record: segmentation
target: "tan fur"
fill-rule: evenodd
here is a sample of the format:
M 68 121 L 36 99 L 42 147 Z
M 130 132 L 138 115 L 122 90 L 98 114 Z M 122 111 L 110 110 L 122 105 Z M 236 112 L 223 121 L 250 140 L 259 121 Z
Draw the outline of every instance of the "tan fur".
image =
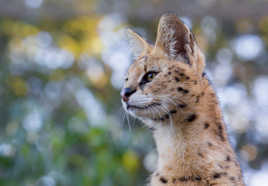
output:
M 158 152 L 158 163 L 156 171 L 152 174 L 150 185 L 155 186 L 243 186 L 241 171 L 236 159 L 235 155 L 229 143 L 217 98 L 214 91 L 206 77 L 203 73 L 205 61 L 202 53 L 198 47 L 194 38 L 190 31 L 175 15 L 167 14 L 162 17 L 159 24 L 157 40 L 154 47 L 150 47 L 144 40 L 141 42 L 141 38 L 132 34 L 134 40 L 136 38 L 144 45 L 142 48 L 146 48 L 136 60 L 129 68 L 124 88 L 129 88 L 137 90 L 129 98 L 128 102 L 123 104 L 127 112 L 143 121 L 148 127 L 152 129 Z M 148 71 L 157 71 L 158 73 L 151 82 L 147 82 L 144 86 L 139 85 L 143 77 Z M 137 106 L 138 108 L 130 107 Z

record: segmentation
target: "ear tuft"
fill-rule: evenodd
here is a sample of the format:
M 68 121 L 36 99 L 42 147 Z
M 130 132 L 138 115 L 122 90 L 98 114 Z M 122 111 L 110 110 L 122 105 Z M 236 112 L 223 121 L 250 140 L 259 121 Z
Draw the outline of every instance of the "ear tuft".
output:
M 128 41 L 134 57 L 136 59 L 140 56 L 141 56 L 148 52 L 149 48 L 150 50 L 150 45 L 141 37 L 136 33 L 129 29 L 128 28 L 125 32 L 126 36 Z

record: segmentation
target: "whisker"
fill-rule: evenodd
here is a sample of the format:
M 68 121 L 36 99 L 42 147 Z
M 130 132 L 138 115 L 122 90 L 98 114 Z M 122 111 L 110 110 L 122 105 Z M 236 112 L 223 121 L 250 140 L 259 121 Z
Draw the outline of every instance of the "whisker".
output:
M 165 106 L 163 103 L 162 108 L 168 115 L 169 117 L 169 121 L 170 131 L 169 129 L 170 135 L 174 135 L 173 134 L 171 134 L 175 132 L 174 127 L 173 120 L 172 116 L 168 110 L 166 104 Z
M 129 130 L 130 134 L 132 131 L 132 130 L 130 122 L 129 114 L 127 113 L 126 112 L 126 117 Z
M 124 122 L 126 118 L 125 119 L 126 115 L 125 111 L 122 105 L 120 108 L 120 117 L 122 118 L 123 122 Z
M 166 106 L 165 108 L 162 104 L 160 107 L 163 112 L 167 114 L 169 114 L 168 110 L 166 108 Z
M 156 107 L 152 107 L 155 109 L 157 114 L 158 114 L 159 118 L 161 118 L 161 114 L 157 106 Z
M 181 112 L 185 112 L 184 111 L 182 108 L 178 107 L 178 104 L 184 104 L 186 103 L 182 101 L 179 99 L 183 96 L 177 97 L 176 97 L 172 99 L 169 97 L 171 97 L 173 96 L 168 94 L 166 95 L 155 96 L 159 99 L 160 99 L 161 102 L 165 104 L 169 104 L 174 105 L 176 109 L 177 109 Z
M 154 112 L 153 107 L 150 107 L 149 110 L 152 115 L 153 118 L 155 118 L 155 116 Z

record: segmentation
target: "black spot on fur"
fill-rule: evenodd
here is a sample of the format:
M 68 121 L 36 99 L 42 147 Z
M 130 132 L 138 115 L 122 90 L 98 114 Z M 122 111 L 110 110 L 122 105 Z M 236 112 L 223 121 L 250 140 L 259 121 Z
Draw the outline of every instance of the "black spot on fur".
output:
M 204 71 L 202 74 L 202 77 L 206 76 L 206 73 Z
M 180 108 L 184 108 L 188 105 L 184 104 L 179 104 L 178 107 Z
M 168 180 L 165 178 L 164 177 L 160 177 L 160 181 L 165 184 L 168 183 Z
M 184 76 L 184 74 L 182 73 L 179 74 L 180 76 Z
M 198 175 L 196 176 L 184 176 L 179 178 L 178 180 L 182 182 L 193 181 L 200 181 L 203 179 Z
M 185 94 L 189 93 L 189 91 L 185 89 L 181 88 L 183 87 L 179 87 L 177 89 L 179 92 L 183 92 Z
M 210 123 L 205 123 L 204 125 L 204 129 L 208 129 L 210 125 L 208 124 Z
M 187 76 L 186 79 L 187 80 L 189 80 L 191 78 Z
M 189 180 L 188 177 L 184 176 L 182 177 L 181 178 L 180 176 L 179 181 L 184 182 L 188 181 Z
M 173 114 L 177 113 L 177 110 L 170 110 L 170 114 Z
M 213 176 L 214 179 L 217 179 L 221 177 L 222 176 L 218 173 L 215 173 Z
M 144 71 L 147 72 L 147 65 L 144 65 Z M 146 61 L 145 57 L 146 58 L 144 55 L 143 59 L 144 57 L 144 61 Z
M 225 139 L 223 135 L 223 129 L 220 123 L 219 122 L 218 128 L 219 132 L 218 133 L 219 136 L 222 141 L 225 141 Z
M 183 91 L 184 89 L 180 87 L 178 87 L 177 90 L 179 91 Z
M 210 142 L 208 142 L 208 146 L 210 146 L 210 147 L 214 145 Z
M 226 161 L 231 161 L 231 159 L 229 155 L 226 157 Z
M 168 75 L 171 75 L 171 72 L 168 72 Z
M 204 158 L 204 155 L 203 154 L 199 152 L 198 155 L 203 158 Z
M 233 183 L 235 181 L 235 177 L 230 177 L 230 179 Z
M 176 82 L 179 82 L 181 80 L 177 77 L 175 77 Z
M 196 114 L 192 114 L 189 116 L 188 117 L 186 120 L 188 122 L 193 122 L 197 117 L 197 115 Z

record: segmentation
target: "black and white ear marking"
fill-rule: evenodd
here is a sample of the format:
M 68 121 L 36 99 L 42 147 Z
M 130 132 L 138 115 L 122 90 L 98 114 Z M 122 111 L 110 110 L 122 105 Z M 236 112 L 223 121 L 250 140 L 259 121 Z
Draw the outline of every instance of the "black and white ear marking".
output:
M 150 45 L 141 37 L 136 33 L 129 29 L 128 29 L 125 31 L 126 35 L 128 41 L 134 57 L 136 59 L 140 56 L 141 56 L 148 52 Z
M 191 57 L 194 56 L 195 52 L 196 45 L 194 36 L 191 32 L 189 28 L 179 19 L 178 19 L 176 15 L 172 14 L 166 14 L 161 17 L 158 28 L 157 38 L 156 42 L 155 47 L 158 48 L 162 49 L 169 58 L 173 60 L 179 60 L 191 65 L 192 64 Z

